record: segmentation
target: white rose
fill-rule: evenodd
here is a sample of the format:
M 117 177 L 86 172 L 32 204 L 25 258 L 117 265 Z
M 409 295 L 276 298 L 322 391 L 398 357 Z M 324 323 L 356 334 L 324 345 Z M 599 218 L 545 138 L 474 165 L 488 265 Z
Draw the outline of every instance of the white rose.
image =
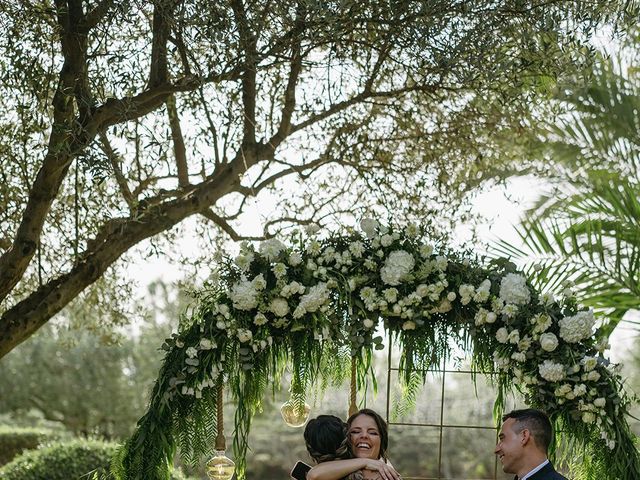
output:
M 550 352 L 554 351 L 557 347 L 559 342 L 555 334 L 551 333 L 545 333 L 540 336 L 539 342 L 543 350 Z
M 457 297 L 455 292 L 449 292 L 447 295 L 447 299 L 450 301 L 454 301 L 456 298 Z
M 411 321 L 405 321 L 402 326 L 402 329 L 405 330 L 415 330 L 416 326 L 415 322 Z
M 486 323 L 490 324 L 494 323 L 497 319 L 497 315 L 493 312 L 489 312 L 486 317 L 485 322 L 486 320 Z
M 269 306 L 269 310 L 279 317 L 283 317 L 287 315 L 289 311 L 289 306 L 285 298 L 280 297 L 276 297 L 271 301 Z
M 505 327 L 501 327 L 496 333 L 495 335 L 498 342 L 503 343 L 503 344 L 508 342 L 509 337 L 509 333 Z
M 200 349 L 203 350 L 209 350 L 214 348 L 215 344 L 211 340 L 206 338 L 202 338 L 200 341 Z
M 592 381 L 598 381 L 601 377 L 600 373 L 599 373 L 595 370 L 591 370 L 593 371 L 588 372 L 586 378 L 587 380 Z
M 513 344 L 518 344 L 520 340 L 520 335 L 518 330 L 516 329 L 509 333 L 509 342 Z
M 594 399 L 593 403 L 596 407 L 601 408 L 605 407 L 606 403 L 606 399 L 602 397 L 601 397 Z
M 363 320 L 363 324 L 365 328 L 369 329 L 372 328 L 374 324 L 373 320 L 367 318 Z
M 581 418 L 584 423 L 591 424 L 595 423 L 596 417 L 594 413 L 592 412 L 584 412 Z

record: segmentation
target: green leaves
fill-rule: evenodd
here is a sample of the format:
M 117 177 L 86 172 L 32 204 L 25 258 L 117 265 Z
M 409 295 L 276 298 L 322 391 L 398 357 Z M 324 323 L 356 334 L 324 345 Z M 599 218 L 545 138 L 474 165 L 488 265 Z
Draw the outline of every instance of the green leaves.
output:
M 640 137 L 637 125 L 637 113 L 640 109 L 640 82 L 636 74 L 623 75 L 624 58 L 613 60 L 600 57 L 586 83 L 576 83 L 562 89 L 557 99 L 569 110 L 555 121 L 543 124 L 539 138 L 533 142 L 530 152 L 553 163 L 552 173 L 557 184 L 553 193 L 541 197 L 517 230 L 525 248 L 520 248 L 503 241 L 496 245 L 495 252 L 527 263 L 526 269 L 535 284 L 545 290 L 560 292 L 570 280 L 581 293 L 581 302 L 607 314 L 611 321 L 601 332 L 608 336 L 628 310 L 640 307 L 640 158 Z

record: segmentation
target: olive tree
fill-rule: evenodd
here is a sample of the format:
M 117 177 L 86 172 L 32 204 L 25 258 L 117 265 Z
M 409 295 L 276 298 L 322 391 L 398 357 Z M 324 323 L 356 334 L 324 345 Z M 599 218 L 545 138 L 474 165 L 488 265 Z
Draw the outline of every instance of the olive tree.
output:
M 599 23 L 619 18 L 625 6 L 622 1 L 482 1 L 400 0 L 396 1 L 236 0 L 213 2 L 202 0 L 0 0 L 0 76 L 0 193 L 0 357 L 4 356 L 121 263 L 133 247 L 146 240 L 167 238 L 185 218 L 196 216 L 206 222 L 199 229 L 216 239 L 225 234 L 234 240 L 271 235 L 290 224 L 325 223 L 341 213 L 356 217 L 366 210 L 403 212 L 406 217 L 421 220 L 451 218 L 461 193 L 496 174 L 499 156 L 492 148 L 497 137 L 514 134 L 538 94 L 545 92 L 558 76 L 590 58 L 584 43 Z M 264 224 L 263 235 L 250 234 L 238 228 L 238 217 L 271 190 L 277 191 L 278 205 Z

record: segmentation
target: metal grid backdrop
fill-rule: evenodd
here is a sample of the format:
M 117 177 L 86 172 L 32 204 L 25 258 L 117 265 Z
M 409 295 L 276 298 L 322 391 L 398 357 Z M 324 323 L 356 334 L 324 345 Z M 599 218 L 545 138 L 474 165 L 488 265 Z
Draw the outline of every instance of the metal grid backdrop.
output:
M 397 385 L 397 379 L 400 369 L 393 364 L 392 349 L 388 347 L 386 397 L 386 419 L 389 425 L 391 460 L 406 480 L 499 480 L 512 479 L 513 475 L 504 474 L 497 458 L 493 453 L 498 433 L 492 417 L 492 408 L 487 413 L 487 386 L 483 390 L 485 395 L 484 402 L 478 398 L 473 376 L 477 373 L 477 384 L 483 381 L 484 376 L 471 370 L 462 368 L 453 368 L 445 363 L 427 372 L 434 381 L 428 382 L 417 399 L 416 408 L 421 408 L 430 412 L 425 419 L 392 418 L 392 385 Z M 457 401 L 466 396 L 465 404 L 454 411 L 456 405 L 447 403 L 447 394 L 452 395 L 448 387 L 451 383 L 458 384 Z M 406 464 L 396 462 L 395 457 L 400 461 L 408 456 L 406 450 L 411 450 L 412 443 L 427 446 L 419 447 L 420 451 L 413 451 Z M 468 381 L 468 385 L 460 390 L 460 379 Z M 475 417 L 469 422 L 469 416 Z M 451 465 L 452 458 L 455 465 Z

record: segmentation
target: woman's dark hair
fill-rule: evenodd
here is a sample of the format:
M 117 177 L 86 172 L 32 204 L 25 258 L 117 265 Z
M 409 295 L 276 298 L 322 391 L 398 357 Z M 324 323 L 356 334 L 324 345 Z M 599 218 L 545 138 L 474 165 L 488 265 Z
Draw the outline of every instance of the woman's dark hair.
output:
M 337 417 L 333 415 L 319 415 L 318 417 L 309 421 L 304 430 L 304 438 L 309 455 L 318 463 L 338 459 L 351 458 L 351 451 L 347 439 L 347 424 Z
M 355 419 L 361 415 L 366 415 L 374 419 L 375 422 L 380 435 L 380 458 L 387 460 L 386 453 L 388 446 L 388 429 L 386 421 L 376 412 L 370 409 L 364 408 L 350 416 L 347 422 L 347 441 L 350 451 L 352 451 L 352 446 L 349 433 L 352 424 Z

